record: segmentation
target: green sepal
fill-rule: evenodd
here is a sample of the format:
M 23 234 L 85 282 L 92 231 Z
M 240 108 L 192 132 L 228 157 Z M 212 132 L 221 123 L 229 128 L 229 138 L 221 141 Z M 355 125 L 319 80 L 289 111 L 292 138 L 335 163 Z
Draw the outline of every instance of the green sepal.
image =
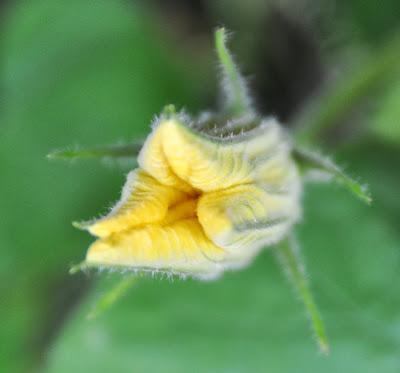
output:
M 316 152 L 300 147 L 295 147 L 293 151 L 293 155 L 301 171 L 306 175 L 311 172 L 315 172 L 316 171 L 322 175 L 330 176 L 335 181 L 342 185 L 353 194 L 364 202 L 369 204 L 373 201 L 369 190 L 367 186 L 360 183 L 346 174 L 343 170 L 330 159 Z
M 53 160 L 59 160 L 70 161 L 84 159 L 112 159 L 117 160 L 128 159 L 135 160 L 143 144 L 142 140 L 128 144 L 118 145 L 110 145 L 84 148 L 84 147 L 75 149 L 69 148 L 60 150 L 56 150 L 48 154 L 46 158 Z
M 223 113 L 226 117 L 233 118 L 245 116 L 254 116 L 255 114 L 245 80 L 240 73 L 229 50 L 226 45 L 227 35 L 225 28 L 221 27 L 215 31 L 215 46 L 218 59 L 221 67 L 222 75 L 221 85 L 224 101 Z
M 278 259 L 289 278 L 292 282 L 305 307 L 314 334 L 320 351 L 325 355 L 329 355 L 329 344 L 324 323 L 313 296 L 306 273 L 305 266 L 300 257 L 298 243 L 292 235 L 282 241 L 275 249 Z

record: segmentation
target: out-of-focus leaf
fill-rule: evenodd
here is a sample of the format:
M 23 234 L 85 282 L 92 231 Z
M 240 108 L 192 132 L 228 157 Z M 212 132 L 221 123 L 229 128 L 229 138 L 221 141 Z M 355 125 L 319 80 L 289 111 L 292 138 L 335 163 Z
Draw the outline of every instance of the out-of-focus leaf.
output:
M 374 136 L 378 136 L 385 141 L 391 144 L 400 145 L 400 76 L 399 81 L 387 95 L 382 99 L 376 114 L 372 119 L 370 124 L 373 137 Z
M 398 12 L 393 11 L 398 8 L 398 0 L 387 0 L 381 3 L 375 1 L 361 0 L 342 0 L 334 2 L 336 12 L 336 16 L 333 25 L 338 29 L 343 26 L 343 21 L 346 21 L 350 35 L 347 37 L 356 37 L 365 41 L 376 44 L 382 41 L 382 38 L 391 33 L 398 27 Z
M 326 130 L 338 124 L 354 111 L 359 105 L 372 98 L 376 98 L 377 93 L 392 86 L 394 81 L 397 81 L 400 71 L 400 67 L 398 62 L 400 59 L 400 33 L 390 38 L 380 49 L 376 50 L 372 55 L 332 84 L 322 93 L 309 103 L 306 109 L 301 112 L 295 120 L 296 136 L 298 142 L 303 145 L 315 143 L 321 133 Z
M 331 342 L 331 355 L 327 358 L 320 357 L 308 335 L 306 319 L 268 251 L 264 252 L 251 267 L 243 271 L 227 274 L 218 282 L 202 283 L 189 280 L 173 282 L 143 279 L 132 295 L 125 298 L 101 318 L 88 323 L 85 318 L 88 309 L 96 296 L 95 292 L 69 322 L 50 354 L 47 372 L 92 371 L 139 371 L 186 372 L 194 367 L 198 371 L 228 372 L 233 371 L 310 372 L 327 372 L 349 371 L 357 373 L 397 373 L 399 364 L 400 318 L 397 311 L 400 306 L 398 274 L 400 266 L 399 231 L 385 219 L 386 211 L 378 200 L 386 198 L 379 186 L 384 178 L 385 172 L 377 173 L 366 165 L 360 176 L 369 180 L 377 202 L 370 207 L 361 204 L 343 191 L 333 186 L 310 185 L 305 194 L 305 217 L 298 234 L 307 261 L 312 284 L 326 323 Z M 386 174 L 390 175 L 393 164 L 385 164 Z M 360 149 L 360 160 L 369 151 Z
M 400 163 L 400 152 L 396 146 L 391 146 L 387 143 L 383 143 L 377 139 L 371 138 L 366 138 L 365 141 L 357 146 L 352 146 L 343 151 L 338 154 L 338 163 L 350 162 L 352 169 L 356 170 L 361 178 L 368 181 L 371 193 L 374 197 L 373 207 L 375 212 L 382 212 L 382 218 L 386 224 L 391 225 L 396 229 L 400 220 L 400 200 L 398 197 L 398 192 L 400 184 L 400 174 L 397 170 Z

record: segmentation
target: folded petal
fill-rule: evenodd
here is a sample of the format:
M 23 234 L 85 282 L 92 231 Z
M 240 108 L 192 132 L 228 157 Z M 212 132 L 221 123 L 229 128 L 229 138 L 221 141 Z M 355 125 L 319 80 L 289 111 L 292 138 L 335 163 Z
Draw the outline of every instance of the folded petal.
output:
M 196 218 L 190 218 L 176 221 L 164 226 L 154 225 L 148 225 L 142 228 L 136 228 L 101 239 L 92 244 L 87 254 L 86 260 L 89 265 L 108 266 L 121 266 L 146 271 L 158 271 L 196 275 L 202 277 L 212 277 L 218 275 L 223 268 L 220 263 L 225 255 L 225 251 L 215 245 L 206 237 L 202 228 Z
M 235 185 L 253 182 L 262 178 L 267 180 L 269 176 L 274 185 L 285 181 L 287 167 L 290 162 L 290 147 L 285 138 L 284 133 L 274 120 L 267 120 L 259 126 L 245 133 L 221 138 L 214 138 L 201 133 L 176 120 L 169 120 L 161 123 L 156 130 L 161 133 L 163 154 L 174 175 L 199 191 L 206 192 L 228 188 Z M 278 168 L 284 171 L 277 174 Z M 267 175 L 270 170 L 271 175 Z
M 198 218 L 208 238 L 217 245 L 229 251 L 232 258 L 243 259 L 252 256 L 254 252 L 266 245 L 279 241 L 287 232 L 299 216 L 298 199 L 298 191 L 293 190 L 283 191 L 276 191 L 266 190 L 264 186 L 250 184 L 237 186 L 224 190 L 207 193 L 200 197 L 197 209 Z
M 126 183 L 123 189 L 121 199 L 114 207 L 109 214 L 97 220 L 82 224 L 91 233 L 99 237 L 106 237 L 114 233 L 126 230 L 133 227 L 162 221 L 166 216 L 169 207 L 188 198 L 185 193 L 177 189 L 165 186 L 148 174 L 142 170 L 138 169 L 129 173 Z
M 182 179 L 177 176 L 169 163 L 164 151 L 162 139 L 166 135 L 164 130 L 169 121 L 167 120 L 162 120 L 161 122 L 156 124 L 152 132 L 145 142 L 138 156 L 138 163 L 140 167 L 151 175 L 161 183 L 165 185 L 170 186 L 189 193 L 193 191 L 193 188 Z

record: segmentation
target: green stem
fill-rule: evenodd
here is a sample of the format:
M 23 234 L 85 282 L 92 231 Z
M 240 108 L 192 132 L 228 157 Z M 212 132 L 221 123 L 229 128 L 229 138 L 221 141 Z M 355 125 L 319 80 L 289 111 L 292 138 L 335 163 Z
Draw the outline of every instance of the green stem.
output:
M 137 283 L 137 276 L 133 275 L 128 275 L 121 280 L 112 288 L 105 293 L 96 303 L 88 314 L 86 319 L 92 320 L 98 317 L 117 302 L 129 289 Z
M 298 251 L 298 247 L 292 236 L 282 242 L 277 248 L 278 257 L 284 268 L 293 282 L 304 304 L 310 318 L 311 325 L 315 334 L 319 347 L 320 351 L 325 354 L 329 354 L 329 345 L 323 321 L 311 291 L 305 272 L 304 265 L 301 261 Z
M 308 110 L 302 113 L 295 123 L 297 130 L 296 137 L 299 143 L 308 144 L 313 143 L 323 131 L 332 127 L 342 120 L 359 104 L 368 97 L 373 95 L 380 87 L 389 82 L 394 73 L 400 71 L 399 65 L 400 55 L 400 36 L 398 35 L 387 43 L 384 47 L 377 51 L 360 66 L 357 69 L 350 72 L 336 83 L 328 92 L 317 99 L 309 105 Z
M 245 82 L 237 68 L 232 57 L 226 45 L 226 41 L 227 37 L 225 28 L 218 28 L 215 33 L 215 45 L 218 58 L 222 68 L 223 76 L 223 88 L 226 99 L 226 105 L 225 110 L 227 115 L 236 116 L 240 116 L 248 114 L 254 114 Z

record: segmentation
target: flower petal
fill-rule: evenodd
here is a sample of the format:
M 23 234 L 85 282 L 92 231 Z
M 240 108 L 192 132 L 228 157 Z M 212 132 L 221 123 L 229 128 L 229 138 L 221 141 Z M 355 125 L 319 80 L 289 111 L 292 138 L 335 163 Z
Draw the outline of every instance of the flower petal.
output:
M 176 221 L 166 226 L 151 225 L 123 232 L 98 240 L 91 245 L 87 254 L 86 261 L 89 265 L 106 266 L 121 266 L 134 268 L 140 270 L 156 271 L 158 270 L 167 272 L 189 274 L 201 276 L 217 276 L 223 268 L 219 263 L 225 257 L 225 251 L 212 243 L 205 235 L 202 228 L 196 218 L 190 218 Z
M 164 152 L 162 141 L 164 134 L 165 123 L 169 123 L 167 119 L 158 124 L 155 125 L 153 131 L 146 140 L 138 156 L 138 163 L 140 167 L 151 175 L 161 183 L 165 185 L 170 186 L 189 193 L 193 191 L 193 188 L 176 175 L 168 161 Z
M 248 185 L 237 186 L 224 190 L 207 193 L 200 197 L 197 210 L 199 220 L 207 236 L 217 245 L 229 250 L 232 255 L 242 258 L 251 255 L 251 252 L 269 244 L 279 241 L 299 217 L 298 196 L 295 191 L 279 192 L 271 192 L 258 185 Z
M 177 177 L 198 190 L 206 192 L 228 188 L 235 185 L 253 182 L 261 178 L 265 179 L 269 177 L 274 184 L 278 184 L 284 181 L 290 160 L 290 146 L 284 138 L 284 134 L 275 121 L 268 121 L 245 134 L 223 139 L 215 139 L 205 136 L 180 122 L 176 120 L 162 122 L 157 130 L 161 132 L 163 153 L 170 168 Z
M 117 203 L 109 214 L 97 220 L 82 224 L 91 233 L 99 237 L 106 237 L 116 232 L 122 231 L 140 225 L 162 221 L 165 217 L 170 206 L 188 198 L 186 194 L 174 188 L 168 187 L 161 184 L 151 176 L 139 169 L 129 173 L 120 201 Z

